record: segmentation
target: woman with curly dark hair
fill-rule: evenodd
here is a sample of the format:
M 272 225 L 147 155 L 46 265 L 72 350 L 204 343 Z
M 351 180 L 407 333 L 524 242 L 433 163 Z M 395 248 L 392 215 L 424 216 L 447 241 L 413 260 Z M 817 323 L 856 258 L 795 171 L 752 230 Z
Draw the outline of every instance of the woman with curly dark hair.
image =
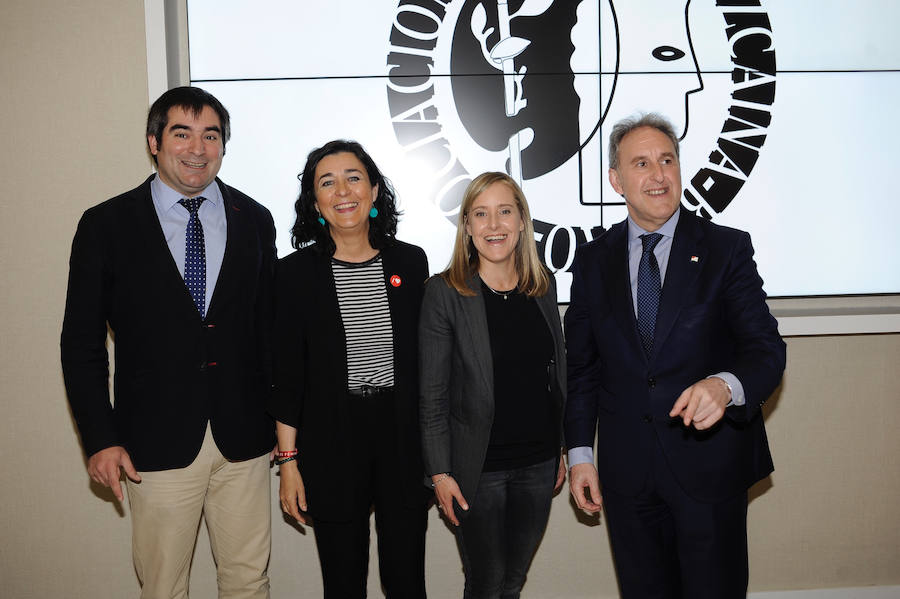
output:
M 427 496 L 421 484 L 423 470 L 418 432 L 417 327 L 424 282 L 429 272 L 423 250 L 395 239 L 398 216 L 393 188 L 359 143 L 336 139 L 309 153 L 302 177 L 291 242 L 297 251 L 279 261 L 276 277 L 274 388 L 269 410 L 277 422 L 281 509 L 303 524 L 312 516 L 326 597 L 365 597 L 369 550 L 369 515 L 374 506 L 381 580 L 388 597 L 425 598 L 424 559 Z

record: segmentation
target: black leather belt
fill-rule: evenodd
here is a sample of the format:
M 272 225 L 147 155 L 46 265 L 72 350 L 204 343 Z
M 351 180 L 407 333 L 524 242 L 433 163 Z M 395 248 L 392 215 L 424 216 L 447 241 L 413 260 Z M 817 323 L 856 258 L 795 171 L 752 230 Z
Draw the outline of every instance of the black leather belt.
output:
M 393 392 L 393 386 L 378 387 L 378 386 L 363 385 L 361 387 L 349 389 L 347 394 L 353 397 L 370 398 L 380 397 Z

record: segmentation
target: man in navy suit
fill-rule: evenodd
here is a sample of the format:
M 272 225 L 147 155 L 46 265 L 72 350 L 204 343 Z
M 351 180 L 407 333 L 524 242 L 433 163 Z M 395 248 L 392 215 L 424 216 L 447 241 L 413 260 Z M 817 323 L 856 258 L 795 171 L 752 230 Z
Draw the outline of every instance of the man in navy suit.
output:
M 570 305 L 565 316 L 569 394 L 566 412 L 566 441 L 569 449 L 570 489 L 578 507 L 590 513 L 605 509 L 621 594 L 626 598 L 726 599 L 746 596 L 748 573 L 746 522 L 748 488 L 773 470 L 760 408 L 782 379 L 786 349 L 767 306 L 748 233 L 712 224 L 680 206 L 681 190 L 678 140 L 670 123 L 653 114 L 618 122 L 610 136 L 610 183 L 626 199 L 628 218 L 576 251 Z M 597 438 L 597 467 L 593 465 L 592 445 Z
M 230 133 L 229 113 L 215 97 L 199 88 L 181 87 L 167 91 L 149 109 L 146 138 L 158 171 L 136 188 L 85 211 L 73 240 L 61 345 L 63 372 L 69 400 L 88 460 L 88 473 L 95 482 L 110 487 L 118 500 L 123 501 L 120 470 L 126 474 L 133 533 L 133 558 L 144 598 L 187 597 L 190 565 L 201 515 L 205 518 L 216 563 L 220 598 L 268 598 L 267 567 L 270 549 L 269 453 L 274 445 L 274 426 L 265 409 L 269 384 L 268 338 L 275 256 L 273 219 L 267 209 L 216 178 Z M 109 404 L 107 326 L 113 335 L 115 350 L 114 405 Z

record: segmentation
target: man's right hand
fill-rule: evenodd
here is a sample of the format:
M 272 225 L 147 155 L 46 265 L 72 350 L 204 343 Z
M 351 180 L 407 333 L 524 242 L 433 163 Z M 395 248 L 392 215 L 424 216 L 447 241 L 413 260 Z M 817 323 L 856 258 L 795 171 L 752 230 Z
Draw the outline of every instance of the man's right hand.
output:
M 121 446 L 113 446 L 99 451 L 90 456 L 88 463 L 88 472 L 92 480 L 110 488 L 119 501 L 123 501 L 124 497 L 120 482 L 120 468 L 124 471 L 127 477 L 134 482 L 140 482 L 141 478 L 134 467 L 127 451 Z
M 592 463 L 581 463 L 571 467 L 569 474 L 569 479 L 570 491 L 575 501 L 578 508 L 589 513 L 598 513 L 602 508 L 602 500 L 599 488 L 599 480 L 596 468 Z M 588 495 L 585 494 L 585 489 L 588 489 Z

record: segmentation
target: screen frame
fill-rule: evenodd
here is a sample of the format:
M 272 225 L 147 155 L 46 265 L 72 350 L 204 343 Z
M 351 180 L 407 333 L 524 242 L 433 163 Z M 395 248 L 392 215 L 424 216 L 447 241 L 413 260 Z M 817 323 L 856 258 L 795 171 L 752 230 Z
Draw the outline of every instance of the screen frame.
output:
M 861 295 L 845 295 L 770 297 L 767 302 L 777 320 L 780 334 L 786 337 L 900 333 L 900 294 L 865 294 Z M 144 0 L 148 83 L 148 106 L 165 91 L 177 85 L 190 85 L 189 48 L 187 21 L 187 0 Z M 562 313 L 568 304 L 560 304 Z

